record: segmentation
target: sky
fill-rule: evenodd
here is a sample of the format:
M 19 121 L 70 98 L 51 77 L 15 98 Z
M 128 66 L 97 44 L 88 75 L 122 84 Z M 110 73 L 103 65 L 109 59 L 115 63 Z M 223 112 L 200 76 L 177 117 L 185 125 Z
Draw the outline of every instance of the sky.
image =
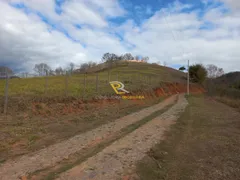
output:
M 35 64 L 42 63 L 46 63 L 54 69 L 60 66 L 67 67 L 71 61 L 78 66 L 83 63 L 88 61 L 101 62 L 102 55 L 107 52 L 114 53 L 120 55 L 130 52 L 134 55 L 147 56 L 150 58 L 149 62 L 154 63 L 159 62 L 175 68 L 186 65 L 188 60 L 190 60 L 190 64 L 201 63 L 205 65 L 210 64 L 214 64 L 224 69 L 225 72 L 236 71 L 240 70 L 240 0 L 0 0 L 0 66 L 7 66 L 11 68 L 16 72 L 32 72 Z

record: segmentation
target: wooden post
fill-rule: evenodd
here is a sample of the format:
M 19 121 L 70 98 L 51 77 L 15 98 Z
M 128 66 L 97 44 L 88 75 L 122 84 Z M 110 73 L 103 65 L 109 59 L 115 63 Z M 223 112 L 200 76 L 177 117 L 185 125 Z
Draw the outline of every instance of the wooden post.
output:
M 96 76 L 96 91 L 98 94 L 99 90 L 99 76 L 97 71 Z
M 47 93 L 48 85 L 48 73 L 46 69 L 46 71 L 45 84 L 45 95 Z
M 66 71 L 65 82 L 65 94 L 67 97 L 68 93 L 68 73 Z
M 188 61 L 188 71 L 187 76 L 188 74 L 187 81 L 187 95 L 189 95 L 189 59 Z
M 8 98 L 8 93 L 9 83 L 9 79 L 7 69 L 5 70 L 6 74 L 6 81 L 5 90 L 5 94 L 4 109 L 4 114 L 7 114 Z
M 108 70 L 108 82 L 107 83 L 111 82 L 110 81 L 110 67 Z
M 88 74 L 84 73 L 84 86 L 83 99 L 85 97 L 86 91 L 86 77 L 87 79 L 86 75 Z

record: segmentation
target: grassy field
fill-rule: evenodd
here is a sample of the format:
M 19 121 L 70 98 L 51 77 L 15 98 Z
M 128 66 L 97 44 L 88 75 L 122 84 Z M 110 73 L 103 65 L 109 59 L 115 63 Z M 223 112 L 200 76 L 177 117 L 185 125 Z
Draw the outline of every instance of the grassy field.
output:
M 240 99 L 235 99 L 228 97 L 224 96 L 224 97 L 217 96 L 213 98 L 216 99 L 216 100 L 225 104 L 231 107 L 236 108 L 240 113 Z
M 141 180 L 157 180 L 161 179 L 168 180 L 189 180 L 187 179 L 196 180 L 227 180 L 225 179 L 232 180 L 240 179 L 240 158 L 239 154 L 240 150 L 240 113 L 233 109 L 223 104 L 206 97 L 200 96 L 193 96 L 188 98 L 189 100 L 189 106 L 177 122 L 166 135 L 166 137 L 164 141 L 153 148 L 143 160 L 138 164 L 137 173 L 140 177 Z
M 78 112 L 66 114 L 67 115 L 45 117 L 39 116 L 30 116 L 27 114 L 21 114 L 17 116 L 10 115 L 6 116 L 0 116 L 0 159 L 0 163 L 10 158 L 28 153 L 45 147 L 52 144 L 56 143 L 80 133 L 84 132 L 97 127 L 101 125 L 112 121 L 118 118 L 139 110 L 141 109 L 157 103 L 161 101 L 163 97 L 153 97 L 140 101 L 129 101 L 123 100 L 104 103 L 85 103 L 80 105 L 82 106 L 78 108 Z
M 22 96 L 46 96 L 50 97 L 59 96 L 88 97 L 92 97 L 98 94 L 112 94 L 113 92 L 108 82 L 108 71 L 107 70 L 97 73 L 91 73 L 86 75 L 82 74 L 74 74 L 70 76 L 62 76 L 40 77 L 17 79 L 9 79 L 9 95 L 17 97 Z M 159 86 L 159 83 L 163 81 L 178 82 L 184 81 L 185 74 L 179 71 L 169 68 L 157 65 L 148 64 L 144 63 L 128 63 L 128 65 L 116 67 L 110 70 L 110 81 L 114 81 L 118 80 L 124 83 L 127 88 L 132 91 L 140 89 L 155 87 Z M 2 80 L 0 82 L 0 96 L 4 96 L 5 82 L 6 81 Z M 86 87 L 85 85 L 85 81 L 84 75 L 86 78 Z

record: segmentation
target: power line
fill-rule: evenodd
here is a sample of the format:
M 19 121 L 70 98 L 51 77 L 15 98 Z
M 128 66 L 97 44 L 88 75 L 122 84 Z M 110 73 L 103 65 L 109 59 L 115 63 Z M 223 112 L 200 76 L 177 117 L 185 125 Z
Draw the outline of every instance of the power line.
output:
M 164 19 L 169 28 L 170 30 L 171 28 L 171 33 L 173 38 L 176 43 L 177 41 L 177 40 L 173 31 L 170 26 L 168 21 L 167 20 L 165 13 L 163 11 Z M 188 60 L 188 65 L 186 66 L 188 66 L 187 81 L 187 95 L 189 95 L 189 58 Z M 184 49 L 179 42 L 179 45 L 182 51 L 183 55 L 185 54 L 185 50 Z

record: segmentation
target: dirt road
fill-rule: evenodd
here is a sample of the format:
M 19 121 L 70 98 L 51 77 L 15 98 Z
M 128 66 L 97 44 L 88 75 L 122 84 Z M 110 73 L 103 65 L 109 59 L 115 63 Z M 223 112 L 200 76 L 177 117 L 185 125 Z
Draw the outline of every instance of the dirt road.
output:
M 143 158 L 146 152 L 150 150 L 150 148 L 163 139 L 163 134 L 166 130 L 172 124 L 177 120 L 179 116 L 184 110 L 187 105 L 187 102 L 183 95 L 180 95 L 178 100 L 176 104 L 171 108 L 167 111 L 158 117 L 150 121 L 145 125 L 141 127 L 119 140 L 115 142 L 97 154 L 81 164 L 64 173 L 59 176 L 58 180 L 111 180 L 124 179 L 125 174 L 129 173 L 129 170 L 134 170 L 135 163 Z
M 35 171 L 51 167 L 60 162 L 64 159 L 77 152 L 83 149 L 91 147 L 100 143 L 107 139 L 110 136 L 124 128 L 139 121 L 143 118 L 153 113 L 162 109 L 172 103 L 177 99 L 177 95 L 175 95 L 158 104 L 129 115 L 116 120 L 113 122 L 106 124 L 95 129 L 79 135 L 73 137 L 65 141 L 56 144 L 32 154 L 26 155 L 13 160 L 10 160 L 0 165 L 0 176 L 2 180 L 12 180 L 19 179 L 19 177 L 25 176 Z M 184 107 L 186 105 L 186 101 L 184 99 L 181 95 L 177 103 L 172 110 L 158 119 L 153 121 L 151 126 L 149 125 L 144 126 L 145 128 L 138 130 L 136 136 L 140 133 L 142 139 L 139 139 L 139 141 L 147 139 L 151 134 L 148 134 L 149 132 L 158 131 L 160 127 L 159 125 L 166 127 L 175 119 L 178 113 L 180 106 Z M 150 141 L 157 142 L 158 138 L 154 139 L 150 138 L 149 143 L 147 147 L 151 146 Z M 160 122 L 161 118 L 166 119 L 170 120 L 165 122 Z M 162 134 L 163 130 L 161 133 L 159 131 L 158 136 Z M 124 141 L 123 144 L 128 145 Z M 61 175 L 65 177 L 65 174 Z M 131 136 L 127 138 L 131 138 Z

